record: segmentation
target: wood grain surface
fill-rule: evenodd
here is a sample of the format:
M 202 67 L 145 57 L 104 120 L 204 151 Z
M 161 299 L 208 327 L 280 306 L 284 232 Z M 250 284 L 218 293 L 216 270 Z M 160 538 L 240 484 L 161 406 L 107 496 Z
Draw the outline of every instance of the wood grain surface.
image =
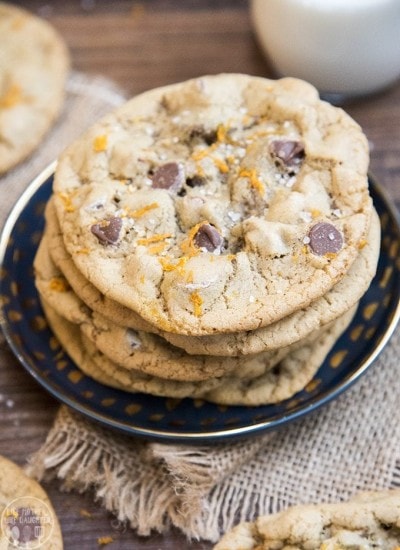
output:
M 66 2 L 59 0 L 54 2 L 36 1 L 14 2 L 48 19 L 63 35 L 71 51 L 73 68 L 84 72 L 103 75 L 114 80 L 130 95 L 158 86 L 205 74 L 224 72 L 241 72 L 264 76 L 274 76 L 259 49 L 253 34 L 246 0 L 188 0 L 150 0 L 141 3 L 128 1 L 88 0 Z M 58 405 L 20 366 L 0 336 L 0 453 L 21 464 L 42 444 L 51 425 Z M 96 549 L 98 536 L 111 536 L 115 539 L 106 549 L 169 550 L 209 550 L 213 545 L 205 542 L 189 542 L 177 532 L 141 538 L 116 523 L 113 516 L 107 513 L 94 503 L 91 495 L 66 494 L 59 491 L 58 484 L 54 482 L 45 486 L 53 502 L 61 522 L 66 549 Z M 371 170 L 396 202 L 400 200 L 400 86 L 395 86 L 383 93 L 347 104 L 345 108 L 362 126 L 371 144 Z M 92 514 L 91 520 L 80 515 L 82 508 Z

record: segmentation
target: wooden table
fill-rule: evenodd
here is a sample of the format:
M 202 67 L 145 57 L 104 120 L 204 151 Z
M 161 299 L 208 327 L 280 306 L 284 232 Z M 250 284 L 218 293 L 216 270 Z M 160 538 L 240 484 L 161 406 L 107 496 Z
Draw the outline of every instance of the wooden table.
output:
M 132 95 L 149 88 L 194 77 L 202 74 L 224 72 L 242 72 L 271 77 L 272 71 L 265 61 L 253 36 L 246 0 L 150 0 L 141 3 L 129 1 L 88 0 L 64 2 L 60 0 L 49 2 L 35 0 L 15 2 L 47 18 L 63 35 L 71 50 L 74 69 L 90 73 L 101 74 L 112 79 Z M 22 464 L 43 442 L 58 406 L 57 402 L 41 389 L 19 365 L 5 343 L 0 345 L 0 453 Z M 91 495 L 62 494 L 55 483 L 45 485 L 61 520 L 66 549 L 97 549 L 97 537 L 112 535 L 115 541 L 106 548 L 147 550 L 178 549 L 208 550 L 213 546 L 208 543 L 189 543 L 178 533 L 139 538 L 131 531 L 115 530 L 112 526 L 113 517 L 94 504 Z M 362 125 L 371 143 L 371 169 L 393 198 L 400 203 L 400 116 L 400 85 L 377 96 L 358 101 L 346 106 L 347 111 Z M 87 510 L 93 515 L 92 519 L 82 518 L 80 509 Z

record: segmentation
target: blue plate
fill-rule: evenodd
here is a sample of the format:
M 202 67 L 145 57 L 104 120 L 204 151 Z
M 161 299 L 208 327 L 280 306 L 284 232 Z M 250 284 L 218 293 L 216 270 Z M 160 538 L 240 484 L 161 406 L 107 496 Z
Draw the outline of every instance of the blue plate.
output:
M 353 322 L 331 351 L 312 382 L 303 390 L 290 399 L 277 404 L 257 407 L 220 406 L 198 400 L 184 399 L 180 400 L 155 397 L 144 394 L 131 394 L 105 386 L 82 374 L 61 348 L 49 329 L 40 306 L 33 278 L 33 260 L 44 225 L 43 211 L 52 189 L 54 164 L 33 181 L 14 207 L 5 226 L 0 242 L 0 259 L 1 265 L 0 294 L 2 298 L 2 326 L 6 339 L 22 365 L 51 394 L 74 409 L 106 425 L 133 435 L 156 439 L 196 443 L 245 436 L 276 428 L 307 414 L 326 403 L 354 383 L 371 364 L 389 339 L 399 318 L 400 270 L 399 248 L 400 244 L 400 230 L 397 215 L 379 186 L 371 180 L 371 193 L 382 224 L 382 247 L 377 274 L 368 291 L 361 301 Z

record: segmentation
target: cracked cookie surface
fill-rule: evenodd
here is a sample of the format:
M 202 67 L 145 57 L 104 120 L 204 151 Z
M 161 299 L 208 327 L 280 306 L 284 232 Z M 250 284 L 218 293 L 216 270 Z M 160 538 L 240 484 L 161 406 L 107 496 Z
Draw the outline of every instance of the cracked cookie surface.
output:
M 167 332 L 194 335 L 253 330 L 272 323 L 309 304 L 329 291 L 349 270 L 368 234 L 372 208 L 367 179 L 368 157 L 367 141 L 358 125 L 341 110 L 321 101 L 313 87 L 296 79 L 269 80 L 243 75 L 207 76 L 148 92 L 133 99 L 90 129 L 83 137 L 68 148 L 59 160 L 54 183 L 55 204 L 66 248 L 81 273 L 105 295 L 135 311 L 148 322 Z

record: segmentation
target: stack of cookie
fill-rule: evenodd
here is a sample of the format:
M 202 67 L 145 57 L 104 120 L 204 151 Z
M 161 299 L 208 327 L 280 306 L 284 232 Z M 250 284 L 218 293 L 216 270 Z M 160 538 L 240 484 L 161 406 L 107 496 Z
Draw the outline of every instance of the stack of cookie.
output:
M 342 332 L 348 326 L 359 301 L 374 276 L 379 255 L 380 225 L 368 191 L 368 142 L 358 125 L 343 111 L 320 100 L 315 89 L 303 81 L 288 78 L 274 81 L 245 75 L 222 75 L 204 77 L 143 93 L 100 121 L 61 155 L 56 170 L 53 193 L 46 208 L 46 227 L 35 261 L 36 282 L 49 323 L 65 349 L 84 372 L 98 381 L 124 390 L 173 397 L 197 397 L 223 404 L 258 405 L 285 400 L 307 385 Z

